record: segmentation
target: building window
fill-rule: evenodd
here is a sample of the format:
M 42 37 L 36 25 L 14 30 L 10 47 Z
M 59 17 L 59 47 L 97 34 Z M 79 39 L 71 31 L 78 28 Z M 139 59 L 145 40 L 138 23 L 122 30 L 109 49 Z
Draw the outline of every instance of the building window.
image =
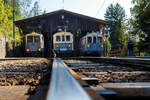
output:
M 88 43 L 92 43 L 92 38 L 90 37 L 88 37 Z
M 60 36 L 56 36 L 56 40 L 57 42 L 60 41 L 61 41 L 61 40 Z
M 98 37 L 98 43 L 102 43 L 102 37 Z
M 70 35 L 66 35 L 66 41 L 70 41 Z

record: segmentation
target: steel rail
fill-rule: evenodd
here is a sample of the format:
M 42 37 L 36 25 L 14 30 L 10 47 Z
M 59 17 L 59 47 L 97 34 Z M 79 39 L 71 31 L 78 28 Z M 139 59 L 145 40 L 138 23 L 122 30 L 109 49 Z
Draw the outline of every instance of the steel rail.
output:
M 149 68 L 150 64 L 150 59 L 146 58 L 129 58 L 125 57 L 127 58 L 119 57 L 84 57 L 76 58 L 78 57 L 74 58 L 76 57 L 72 58 L 74 57 L 70 58 L 62 58 L 65 60 L 69 60 L 67 59 L 72 60 L 82 60 L 95 61 L 108 63 L 112 63 L 123 64 L 137 66 L 143 66 Z
M 91 100 L 91 99 L 88 95 L 79 84 L 72 76 L 71 74 L 66 67 L 68 66 L 59 58 L 54 58 L 53 63 L 52 73 L 51 80 L 49 87 L 48 93 L 47 96 L 47 100 Z
M 34 60 L 45 59 L 49 59 L 47 58 L 35 57 L 19 57 L 15 58 L 0 58 L 0 61 L 4 61 L 15 60 Z

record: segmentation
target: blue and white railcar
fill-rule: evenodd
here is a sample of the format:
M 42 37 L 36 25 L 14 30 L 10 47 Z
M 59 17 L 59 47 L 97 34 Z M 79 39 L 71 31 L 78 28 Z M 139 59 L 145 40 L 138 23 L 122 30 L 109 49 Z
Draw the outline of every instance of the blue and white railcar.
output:
M 26 56 L 43 56 L 44 52 L 44 39 L 43 35 L 38 33 L 33 32 L 29 34 L 26 34 L 25 37 L 25 52 Z
M 86 33 L 88 34 L 86 35 L 85 36 L 81 38 L 80 45 L 81 43 L 80 48 L 82 54 L 91 55 L 97 55 L 98 53 L 98 55 L 102 54 L 102 53 L 104 49 L 103 48 L 103 38 L 102 34 L 101 34 L 98 32 L 94 32 L 90 33 Z
M 53 48 L 55 52 L 57 55 L 62 55 L 60 56 L 66 55 L 67 57 L 67 54 L 72 54 L 72 53 L 74 49 L 73 42 L 73 34 L 69 32 L 58 32 L 54 34 L 53 37 Z

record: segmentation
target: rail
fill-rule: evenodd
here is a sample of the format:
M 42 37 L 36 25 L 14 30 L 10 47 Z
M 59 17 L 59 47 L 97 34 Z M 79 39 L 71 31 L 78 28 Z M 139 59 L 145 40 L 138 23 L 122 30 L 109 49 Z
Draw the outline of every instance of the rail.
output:
M 59 58 L 54 58 L 53 63 L 52 73 L 50 85 L 47 96 L 47 100 L 91 100 L 91 99 L 88 95 L 79 84 L 72 76 L 68 70 L 67 69 L 67 65 Z
M 53 56 L 56 57 L 56 54 L 53 48 L 52 50 Z
M 7 61 L 11 60 L 9 61 L 14 60 L 35 60 L 44 59 L 46 58 L 38 57 L 18 57 L 10 58 L 12 57 L 8 58 L 0 58 L 0 61 Z

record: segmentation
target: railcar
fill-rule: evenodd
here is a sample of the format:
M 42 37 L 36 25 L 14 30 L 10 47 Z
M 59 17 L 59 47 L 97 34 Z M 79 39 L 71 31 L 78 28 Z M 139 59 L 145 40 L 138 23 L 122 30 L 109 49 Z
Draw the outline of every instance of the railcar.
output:
M 53 48 L 57 56 L 71 56 L 69 55 L 73 54 L 74 47 L 73 44 L 73 34 L 69 32 L 61 31 L 62 32 L 58 32 L 53 35 Z
M 44 39 L 43 35 L 38 33 L 33 32 L 29 34 L 26 34 L 25 37 L 25 55 L 28 56 L 43 56 L 44 54 Z
M 102 34 L 101 34 L 98 32 L 93 32 L 91 33 L 87 33 L 87 35 L 85 35 L 85 36 L 81 38 L 80 43 L 80 48 L 81 54 L 86 55 L 90 55 L 97 56 L 101 55 L 104 49 L 103 48 L 103 38 Z

